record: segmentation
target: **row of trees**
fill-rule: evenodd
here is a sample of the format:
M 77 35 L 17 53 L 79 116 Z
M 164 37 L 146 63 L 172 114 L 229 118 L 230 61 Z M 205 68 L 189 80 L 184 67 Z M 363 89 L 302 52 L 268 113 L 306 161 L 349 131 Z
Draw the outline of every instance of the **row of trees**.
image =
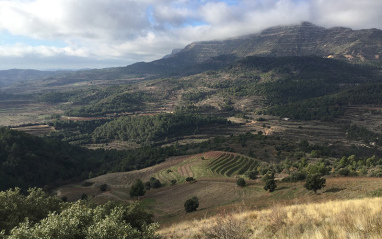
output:
M 306 189 L 311 190 L 316 194 L 318 190 L 326 186 L 326 179 L 322 177 L 322 175 L 317 173 L 315 174 L 309 174 L 306 179 L 306 184 L 305 182 L 304 186 Z M 269 172 L 263 176 L 262 181 L 265 182 L 264 189 L 266 191 L 273 192 L 277 187 L 276 181 L 273 172 Z M 247 184 L 244 178 L 239 178 L 236 183 L 238 186 L 243 187 Z M 251 179 L 255 179 L 257 177 L 251 177 Z M 283 180 L 286 181 L 288 180 Z

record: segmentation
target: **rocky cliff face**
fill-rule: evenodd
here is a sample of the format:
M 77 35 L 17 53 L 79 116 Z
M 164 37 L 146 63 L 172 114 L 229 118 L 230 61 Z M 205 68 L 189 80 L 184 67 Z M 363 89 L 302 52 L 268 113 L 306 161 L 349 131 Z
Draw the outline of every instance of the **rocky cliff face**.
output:
M 243 36 L 220 41 L 211 41 L 195 42 L 190 44 L 178 52 L 176 51 L 169 55 L 161 59 L 148 63 L 141 62 L 128 66 L 124 69 L 124 73 L 131 73 L 141 75 L 154 75 L 161 74 L 165 75 L 184 74 L 195 74 L 202 71 L 219 69 L 236 61 L 247 56 L 268 56 L 272 57 L 289 56 L 316 56 L 329 58 L 346 59 L 350 61 L 375 61 L 382 62 L 382 30 L 377 29 L 357 30 L 353 30 L 349 28 L 339 27 L 331 28 L 327 29 L 308 22 L 302 22 L 301 24 L 292 26 L 280 26 L 269 28 L 257 34 Z
M 233 55 L 239 58 L 256 55 L 259 56 L 302 56 L 313 55 L 332 58 L 345 58 L 351 60 L 378 60 L 382 55 L 382 31 L 377 29 L 359 30 L 354 30 L 347 28 L 339 27 L 327 29 L 308 22 L 304 22 L 294 26 L 280 26 L 267 29 L 258 34 L 244 36 L 221 41 L 216 41 L 196 42 L 190 44 L 177 54 L 172 55 L 173 60 L 177 59 L 178 62 L 188 61 L 186 63 L 200 63 L 217 56 L 222 55 Z

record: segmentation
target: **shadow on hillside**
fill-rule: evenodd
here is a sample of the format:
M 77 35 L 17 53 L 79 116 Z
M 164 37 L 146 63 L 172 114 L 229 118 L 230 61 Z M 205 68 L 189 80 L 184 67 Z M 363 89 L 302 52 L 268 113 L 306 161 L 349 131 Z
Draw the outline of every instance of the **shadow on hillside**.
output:
M 344 188 L 333 188 L 335 187 L 328 189 L 323 193 L 328 193 L 326 192 L 333 193 L 338 192 L 344 190 Z
M 289 187 L 284 186 L 282 187 L 276 188 L 275 191 L 284 190 L 284 189 L 288 189 Z

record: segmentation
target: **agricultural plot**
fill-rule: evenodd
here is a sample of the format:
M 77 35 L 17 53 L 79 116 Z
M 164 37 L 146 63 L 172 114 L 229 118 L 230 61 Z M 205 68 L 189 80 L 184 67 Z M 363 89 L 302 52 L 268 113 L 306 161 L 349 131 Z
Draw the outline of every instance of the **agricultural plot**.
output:
M 58 108 L 57 110 L 57 105 L 48 104 L 44 103 L 37 103 L 25 101 L 0 101 L 0 126 L 18 126 L 28 124 L 42 124 L 50 120 L 50 116 L 55 113 L 62 113 Z
M 258 161 L 252 158 L 246 157 L 242 155 L 234 154 L 226 154 L 222 157 L 220 157 L 210 163 L 208 166 L 209 169 L 213 174 L 221 176 L 230 177 L 234 175 L 239 175 L 244 174 L 244 173 L 253 169 L 259 165 Z
M 153 173 L 153 177 L 157 178 L 163 183 L 167 185 L 171 184 L 171 180 L 175 180 L 179 183 L 184 183 L 187 177 L 192 177 L 196 179 L 206 177 L 216 177 L 215 173 L 208 169 L 208 164 L 215 161 L 219 159 L 225 158 L 227 154 L 222 152 L 214 151 L 212 152 L 208 152 L 186 157 L 182 157 L 184 158 L 178 164 L 168 168 L 165 168 L 154 174 Z
M 226 177 L 232 177 L 236 175 L 243 174 L 248 171 L 253 169 L 259 165 L 258 161 L 252 158 L 246 157 L 242 155 L 231 153 L 226 153 L 215 151 L 212 152 L 204 153 L 186 157 L 179 163 L 168 168 L 165 168 L 152 175 L 166 185 L 170 185 L 171 180 L 175 180 L 179 183 L 184 183 L 187 177 L 192 177 L 196 179 Z

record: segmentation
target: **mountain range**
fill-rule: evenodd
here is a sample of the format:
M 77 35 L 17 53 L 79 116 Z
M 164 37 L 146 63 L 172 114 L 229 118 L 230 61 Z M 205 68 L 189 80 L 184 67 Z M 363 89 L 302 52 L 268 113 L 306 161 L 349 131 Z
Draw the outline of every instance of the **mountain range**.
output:
M 217 67 L 248 56 L 271 56 L 275 57 L 286 56 L 309 56 L 313 55 L 323 57 L 350 60 L 348 61 L 373 62 L 381 62 L 382 54 L 382 30 L 377 29 L 353 30 L 349 28 L 339 27 L 331 28 L 327 29 L 308 22 L 302 22 L 301 24 L 290 26 L 279 26 L 266 29 L 259 33 L 218 41 L 209 41 L 195 42 L 188 45 L 181 51 L 177 51 L 164 59 L 162 59 L 148 63 L 138 63 L 127 67 L 127 69 L 133 69 L 138 65 L 150 71 L 154 70 L 160 66 L 174 69 L 207 64 Z
M 183 75 L 195 74 L 203 71 L 220 69 L 238 60 L 248 56 L 278 57 L 283 56 L 315 56 L 339 59 L 355 62 L 381 64 L 382 60 L 382 30 L 376 29 L 353 30 L 345 27 L 324 28 L 308 22 L 302 22 L 301 24 L 289 26 L 277 26 L 266 29 L 259 33 L 222 40 L 194 42 L 188 45 L 183 49 L 176 49 L 169 55 L 151 62 L 140 62 L 124 67 L 111 68 L 100 70 L 90 70 L 67 73 L 71 79 L 76 78 L 83 80 L 87 78 L 96 79 L 136 77 Z M 33 72 L 22 70 L 0 71 L 0 86 L 6 85 L 23 80 L 51 77 L 63 77 L 63 71 L 59 74 L 52 72 Z

